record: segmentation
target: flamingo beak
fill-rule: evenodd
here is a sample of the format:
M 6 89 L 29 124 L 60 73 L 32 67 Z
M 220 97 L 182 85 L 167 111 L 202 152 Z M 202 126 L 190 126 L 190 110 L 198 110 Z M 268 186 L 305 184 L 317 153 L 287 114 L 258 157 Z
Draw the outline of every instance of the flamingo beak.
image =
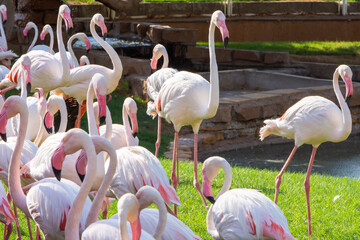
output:
M 6 107 L 3 107 L 0 113 L 0 135 L 2 140 L 6 142 L 7 141 L 6 130 L 7 120 Z
M 29 65 L 25 65 L 23 66 L 24 70 L 24 75 L 26 83 L 26 88 L 28 94 L 30 92 L 32 87 L 31 84 L 31 80 L 30 67 Z
M 157 64 L 158 60 L 154 57 L 152 57 L 151 62 L 151 68 L 154 70 L 158 69 L 157 68 Z
M 138 133 L 138 125 L 137 118 L 136 114 L 132 113 L 130 113 L 130 117 L 132 129 L 132 134 L 135 139 Z
M 48 133 L 48 134 L 52 134 L 53 130 L 53 116 L 48 112 L 47 111 L 44 118 L 44 122 L 43 120 L 45 128 Z
M 219 19 L 218 23 L 218 27 L 221 33 L 222 38 L 224 46 L 224 48 L 228 48 L 227 47 L 229 40 L 229 33 L 224 20 L 220 21 Z
M 76 171 L 82 183 L 84 180 L 86 172 L 87 158 L 86 152 L 83 150 L 82 149 L 78 158 L 77 157 L 76 166 Z
M 97 94 L 98 103 L 99 107 L 99 120 L 100 124 L 103 124 L 105 122 L 106 116 L 106 95 L 103 95 Z
M 203 180 L 202 191 L 204 195 L 209 201 L 209 202 L 213 204 L 215 203 L 215 199 L 214 199 L 211 186 L 211 182 L 203 172 Z
M 140 239 L 141 233 L 141 225 L 139 217 L 134 222 L 130 223 L 132 232 L 132 239 L 135 240 L 133 239 L 137 240 Z
M 60 144 L 58 147 L 54 152 L 51 158 L 52 169 L 53 169 L 54 174 L 58 181 L 62 180 L 61 179 L 61 173 L 63 162 L 65 158 L 64 142 L 62 140 Z

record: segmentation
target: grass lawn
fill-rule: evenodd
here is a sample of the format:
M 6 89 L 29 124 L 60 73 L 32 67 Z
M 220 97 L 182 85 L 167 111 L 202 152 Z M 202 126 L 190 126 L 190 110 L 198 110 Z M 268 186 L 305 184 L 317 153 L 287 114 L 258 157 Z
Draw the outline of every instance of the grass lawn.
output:
M 313 174 L 311 177 L 311 200 L 313 235 L 313 239 L 360 239 L 360 204 L 358 200 L 360 197 L 359 185 L 360 183 L 358 179 L 334 177 L 325 175 Z M 303 185 L 305 174 L 301 173 L 297 173 L 285 172 L 280 190 L 279 199 L 279 205 L 287 217 L 289 226 L 292 233 L 297 239 L 308 239 L 307 231 L 306 199 Z M 206 229 L 206 212 L 196 191 L 192 184 L 193 168 L 193 164 L 189 162 L 182 162 L 180 165 L 180 181 L 178 189 L 178 194 L 182 203 L 178 213 L 179 218 L 185 223 L 198 235 L 205 239 L 211 239 Z M 233 167 L 233 175 L 232 188 L 251 188 L 260 190 L 272 200 L 274 196 L 274 180 L 278 172 L 269 170 L 262 170 L 247 168 Z M 156 136 L 155 132 L 157 121 L 150 118 L 145 113 L 146 105 L 143 101 L 136 99 L 138 104 L 139 132 L 140 144 L 154 152 L 154 144 Z M 121 106 L 124 98 L 118 94 L 113 94 L 113 100 L 108 104 L 112 112 L 114 122 L 121 122 Z M 222 171 L 214 182 L 213 187 L 214 193 L 218 192 L 222 185 L 224 177 Z M 20 220 L 23 239 L 29 239 L 26 225 L 26 221 L 22 213 Z M 171 160 L 162 158 L 161 161 L 169 177 L 171 170 Z M 116 214 L 116 200 L 111 205 L 110 215 Z M 162 139 L 168 143 L 172 137 L 172 133 L 167 133 Z M 161 156 L 166 148 L 164 143 L 161 148 Z M 199 167 L 199 180 L 200 178 L 202 164 L 200 162 Z M 15 227 L 11 239 L 15 239 Z M 338 195 L 340 196 L 334 203 L 334 197 Z M 4 229 L 2 223 L 0 229 Z

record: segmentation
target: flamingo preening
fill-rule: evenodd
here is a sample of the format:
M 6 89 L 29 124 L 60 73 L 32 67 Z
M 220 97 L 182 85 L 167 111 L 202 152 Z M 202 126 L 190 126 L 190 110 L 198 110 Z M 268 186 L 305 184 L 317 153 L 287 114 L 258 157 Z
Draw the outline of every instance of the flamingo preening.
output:
M 168 54 L 165 47 L 161 44 L 157 44 L 153 50 L 153 55 L 151 59 L 151 69 L 157 69 L 157 63 L 159 58 L 163 57 L 163 64 L 161 68 L 149 76 L 146 81 L 147 87 L 147 91 L 149 98 L 153 101 L 149 101 L 147 105 L 147 114 L 155 118 L 157 114 L 153 100 L 154 101 L 158 95 L 161 88 L 165 81 L 170 78 L 174 76 L 174 74 L 178 72 L 175 68 L 168 68 L 169 60 Z M 157 140 L 155 144 L 156 149 L 155 156 L 158 157 L 158 153 L 161 141 L 161 118 L 162 117 L 158 116 L 158 127 Z
M 311 144 L 313 148 L 304 184 L 305 188 L 307 203 L 308 225 L 308 233 L 310 237 L 312 233 L 311 226 L 310 197 L 309 198 L 310 187 L 310 176 L 315 156 L 317 149 L 321 143 L 329 141 L 334 142 L 340 142 L 346 140 L 351 132 L 352 126 L 352 120 L 348 102 L 353 94 L 352 77 L 352 71 L 347 65 L 339 65 L 336 69 L 333 75 L 333 86 L 336 97 L 341 109 L 333 102 L 321 96 L 311 96 L 303 98 L 288 109 L 280 118 L 265 120 L 265 125 L 260 130 L 260 139 L 262 140 L 272 134 L 281 136 L 295 140 L 295 145 L 291 153 L 280 172 L 275 179 L 275 203 L 277 203 L 280 184 L 281 184 L 281 178 L 297 149 L 304 144 Z M 340 75 L 345 83 L 346 91 L 345 95 L 346 99 L 342 96 L 338 81 Z
M 228 42 L 229 36 L 228 30 L 225 23 L 225 15 L 220 11 L 215 11 L 212 15 L 209 30 L 209 43 L 210 65 L 210 83 L 200 75 L 183 71 L 176 73 L 172 78 L 167 80 L 163 85 L 155 101 L 155 107 L 160 117 L 164 118 L 169 122 L 173 123 L 175 130 L 173 153 L 173 161 L 171 178 L 173 186 L 176 189 L 179 178 L 178 151 L 178 134 L 183 125 L 191 125 L 194 133 L 194 179 L 193 183 L 201 197 L 204 205 L 207 207 L 206 202 L 201 192 L 197 174 L 197 160 L 198 134 L 201 123 L 204 119 L 212 118 L 216 114 L 219 102 L 219 81 L 218 70 L 215 53 L 214 40 L 215 27 L 219 28 L 226 48 Z
M 276 204 L 263 194 L 256 190 L 252 189 L 235 189 L 229 190 L 231 185 L 232 175 L 231 166 L 224 158 L 215 156 L 209 158 L 204 161 L 202 172 L 203 178 L 203 192 L 206 197 L 212 203 L 206 216 L 207 229 L 210 235 L 216 240 L 225 239 L 229 240 L 246 239 L 261 239 L 265 238 L 278 239 L 295 239 L 291 234 L 284 214 Z M 225 174 L 224 184 L 215 199 L 213 197 L 211 183 L 221 168 L 224 170 Z

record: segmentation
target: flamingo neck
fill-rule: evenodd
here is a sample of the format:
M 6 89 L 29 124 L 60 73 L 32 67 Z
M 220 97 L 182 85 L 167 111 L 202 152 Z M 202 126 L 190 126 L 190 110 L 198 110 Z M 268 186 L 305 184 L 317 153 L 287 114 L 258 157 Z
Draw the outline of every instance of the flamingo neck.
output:
M 8 177 L 9 191 L 13 200 L 14 204 L 24 212 L 26 216 L 32 218 L 26 204 L 26 197 L 22 189 L 20 177 L 20 164 L 22 151 L 26 135 L 28 120 L 28 112 L 25 102 L 24 105 L 19 105 L 20 123 L 19 131 L 17 137 L 16 144 L 10 161 Z
M 87 102 L 86 100 L 87 114 L 88 124 L 89 132 L 90 136 L 97 135 L 99 135 L 95 119 L 95 115 L 93 107 L 93 101 L 95 93 L 93 81 L 91 81 L 87 92 Z
M 79 239 L 79 226 L 83 209 L 84 204 L 87 198 L 93 184 L 94 180 L 94 176 L 96 172 L 96 155 L 95 151 L 94 146 L 91 142 L 90 138 L 84 138 L 82 142 L 82 146 L 86 153 L 88 160 L 87 172 L 85 176 L 84 180 L 76 197 L 74 200 L 69 212 L 68 217 L 65 228 L 65 239 Z
M 69 82 L 70 76 L 70 67 L 68 59 L 66 54 L 66 50 L 63 42 L 62 31 L 62 17 L 59 13 L 58 15 L 57 22 L 57 26 L 56 33 L 57 37 L 58 45 L 60 56 L 62 67 L 62 75 L 61 77 L 63 85 L 64 85 Z
M 159 218 L 158 223 L 153 236 L 156 240 L 159 240 L 165 229 L 167 220 L 167 211 L 164 201 L 160 196 L 160 198 L 154 195 L 153 196 L 153 201 L 152 201 L 158 208 L 159 214 Z
M 35 32 L 34 35 L 34 37 L 31 44 L 28 49 L 27 52 L 31 51 L 31 49 L 35 46 L 38 36 L 38 30 L 37 26 L 33 23 L 30 23 L 32 29 L 33 28 Z
M 99 142 L 101 146 L 100 145 L 101 149 L 102 150 L 108 153 L 110 160 L 109 166 L 105 176 L 104 177 L 101 185 L 96 195 L 92 204 L 88 215 L 86 219 L 85 228 L 87 227 L 98 220 L 98 213 L 99 213 L 102 206 L 103 201 L 106 194 L 109 186 L 111 183 L 117 167 L 117 157 L 116 152 L 114 148 L 109 141 L 104 141 L 103 139 L 105 138 L 98 138 L 102 141 Z M 96 145 L 96 150 L 98 153 L 98 148 Z M 94 144 L 97 145 L 99 144 Z
M 24 99 L 26 102 L 27 96 L 27 91 L 25 77 L 24 71 L 22 71 L 20 72 L 21 76 L 20 83 L 21 91 L 20 95 L 22 99 Z
M 214 42 L 215 24 L 211 22 L 210 24 L 209 31 L 209 46 L 210 68 L 210 91 L 208 103 L 208 107 L 206 117 L 209 118 L 213 117 L 216 114 L 219 103 L 219 85 L 218 68 L 216 60 L 216 58 Z
M 129 120 L 128 113 L 126 110 L 125 106 L 123 104 L 122 114 L 123 122 L 123 126 L 124 124 L 126 134 L 125 135 L 126 142 L 126 146 L 129 146 L 130 142 L 130 138 L 132 137 L 132 131 Z
M 104 136 L 107 140 L 111 141 L 112 133 L 112 120 L 111 113 L 108 107 L 106 105 L 106 124 Z
M 333 86 L 336 97 L 340 106 L 342 112 L 343 122 L 343 123 L 338 133 L 338 140 L 340 141 L 344 140 L 348 137 L 351 132 L 352 126 L 352 121 L 350 109 L 346 103 L 342 94 L 339 87 L 339 73 L 337 68 L 333 76 Z
M 7 51 L 8 47 L 7 45 L 7 41 L 3 26 L 3 16 L 1 12 L 0 14 L 0 27 L 1 39 L 0 37 L 1 41 L 1 45 L 0 47 L 2 47 L 4 51 Z
M 67 110 L 65 102 L 62 99 L 60 103 L 59 101 L 59 109 L 61 117 L 60 122 L 60 124 L 58 132 L 65 132 L 66 130 L 67 125 L 68 121 L 67 114 Z
M 215 200 L 219 198 L 222 194 L 226 192 L 230 189 L 232 178 L 232 173 L 230 164 L 228 162 L 225 161 L 221 163 L 221 168 L 223 168 L 225 174 L 225 178 L 224 183 L 221 189 L 217 195 L 215 199 Z
M 220 240 L 222 239 L 219 234 L 219 233 L 216 228 L 214 222 L 212 210 L 214 205 L 211 205 L 209 209 L 207 214 L 206 219 L 207 230 L 210 235 L 216 240 Z
M 72 44 L 73 40 L 79 36 L 79 34 L 76 34 L 72 35 L 69 39 L 67 43 L 67 48 L 70 53 L 72 59 L 74 63 L 74 66 L 77 67 L 79 66 L 79 63 L 76 57 L 72 48 Z
M 53 54 L 52 53 L 54 44 L 54 35 L 53 30 L 50 26 L 48 31 L 50 38 L 49 53 Z
M 122 74 L 123 68 L 121 61 L 119 56 L 113 48 L 98 35 L 95 29 L 95 22 L 91 21 L 90 26 L 90 31 L 95 40 L 103 47 L 108 54 L 110 58 L 113 65 L 112 74 L 111 73 L 112 77 L 111 78 L 115 77 L 119 77 L 119 80 Z M 118 82 L 119 81 L 116 81 L 115 86 L 108 86 L 108 93 L 112 91 L 117 86 Z
M 167 51 L 163 51 L 163 58 L 164 62 L 163 60 L 162 70 L 164 68 L 167 68 L 169 63 L 169 59 Z

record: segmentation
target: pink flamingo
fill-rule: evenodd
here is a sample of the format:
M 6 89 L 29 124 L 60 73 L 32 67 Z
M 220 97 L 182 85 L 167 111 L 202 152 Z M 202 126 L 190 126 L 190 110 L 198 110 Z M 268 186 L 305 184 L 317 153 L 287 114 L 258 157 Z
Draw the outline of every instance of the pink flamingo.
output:
M 123 68 L 121 61 L 118 55 L 114 49 L 98 35 L 95 29 L 95 25 L 98 25 L 101 29 L 103 35 L 107 33 L 106 25 L 105 25 L 103 16 L 100 14 L 95 14 L 92 18 L 90 25 L 90 31 L 94 38 L 105 50 L 109 55 L 113 64 L 113 69 L 108 68 L 100 65 L 92 64 L 79 67 L 72 69 L 70 75 L 70 79 L 69 83 L 65 86 L 57 90 L 59 92 L 63 92 L 67 96 L 71 96 L 77 99 L 79 106 L 78 117 L 75 125 L 78 127 L 80 126 L 80 120 L 83 113 L 82 109 L 85 104 L 84 101 L 86 98 L 87 89 L 90 82 L 95 73 L 101 73 L 106 79 L 108 88 L 107 93 L 108 94 L 115 90 L 121 77 Z
M 63 41 L 61 28 L 62 26 L 62 21 L 64 18 L 65 25 L 67 30 L 73 27 L 72 20 L 70 16 L 70 8 L 66 5 L 61 5 L 59 8 L 59 12 L 57 22 L 57 37 L 61 58 L 61 65 L 59 62 L 52 54 L 39 50 L 30 51 L 27 55 L 31 60 L 31 83 L 29 86 L 33 90 L 36 88 L 43 88 L 45 96 L 47 96 L 47 93 L 52 90 L 61 86 L 63 86 L 69 81 L 70 77 L 70 69 Z M 20 62 L 16 61 L 13 66 L 8 77 L 8 79 L 4 79 L 0 84 L 1 86 L 5 86 L 13 85 L 17 83 L 17 77 L 19 73 L 19 66 Z M 30 92 L 30 89 L 27 91 Z
M 50 38 L 49 48 L 48 52 L 54 55 L 55 53 L 54 49 L 53 51 L 54 41 L 54 35 L 52 27 L 48 24 L 44 25 L 42 30 L 40 34 L 40 40 L 43 41 L 44 41 L 47 34 L 49 34 Z
M 34 31 L 35 31 L 33 40 L 27 51 L 28 52 L 32 50 L 41 50 L 47 52 L 52 53 L 52 46 L 48 46 L 43 44 L 34 46 L 36 44 L 38 37 L 38 29 L 35 23 L 29 21 L 26 25 L 23 31 L 23 34 L 26 38 L 28 34 L 28 32 L 30 29 L 34 29 Z
M 152 101 L 149 101 L 147 105 L 147 114 L 155 118 L 157 114 L 155 107 L 153 102 L 156 98 L 162 86 L 166 80 L 174 76 L 174 74 L 178 72 L 175 68 L 169 68 L 168 65 L 169 61 L 168 54 L 165 47 L 161 44 L 157 44 L 153 50 L 153 55 L 151 59 L 151 69 L 157 69 L 157 62 L 163 55 L 163 63 L 162 68 L 152 74 L 148 77 L 146 82 L 147 84 L 147 92 L 149 97 Z M 158 153 L 161 141 L 161 118 L 162 117 L 158 116 L 158 127 L 157 140 L 155 144 L 156 149 L 155 156 L 158 157 Z
M 262 140 L 272 134 L 286 137 L 295 140 L 295 145 L 290 155 L 275 180 L 275 198 L 274 202 L 277 203 L 279 189 L 281 182 L 281 178 L 297 149 L 304 144 L 311 144 L 313 148 L 304 184 L 305 188 L 307 202 L 308 224 L 308 232 L 310 237 L 312 233 L 311 228 L 310 199 L 309 200 L 310 185 L 310 176 L 315 156 L 317 149 L 321 143 L 329 141 L 334 142 L 340 142 L 346 140 L 351 132 L 352 126 L 352 120 L 350 110 L 346 103 L 351 97 L 353 93 L 352 78 L 352 71 L 347 65 L 339 65 L 336 69 L 333 75 L 333 88 L 341 109 L 333 102 L 325 98 L 318 96 L 310 96 L 302 99 L 288 109 L 280 118 L 265 120 L 265 125 L 260 130 L 260 139 Z M 345 100 L 341 93 L 338 82 L 339 76 L 344 80 L 346 89 Z
M 68 51 L 69 52 L 71 56 L 71 60 L 73 63 L 73 68 L 75 67 L 79 67 L 79 62 L 76 57 L 72 48 L 72 44 L 74 40 L 74 39 L 78 39 L 84 43 L 87 51 L 89 51 L 91 47 L 91 44 L 86 34 L 81 32 L 82 33 L 77 33 L 71 36 L 68 41 L 67 43 L 67 47 Z M 87 58 L 86 56 L 83 57 Z M 69 61 L 70 63 L 70 60 Z
M 225 15 L 220 11 L 215 11 L 212 15 L 210 23 L 209 34 L 210 73 L 210 83 L 200 75 L 183 71 L 176 73 L 172 78 L 167 80 L 163 85 L 155 101 L 155 105 L 158 115 L 173 123 L 175 131 L 173 154 L 173 162 L 171 178 L 175 191 L 179 178 L 179 171 L 177 151 L 178 145 L 178 134 L 182 126 L 187 125 L 191 125 L 194 133 L 194 179 L 193 183 L 201 197 L 206 208 L 206 202 L 201 193 L 200 187 L 197 176 L 197 162 L 198 134 L 201 123 L 203 119 L 212 118 L 216 113 L 219 102 L 219 86 L 218 71 L 215 53 L 214 40 L 215 27 L 219 27 L 225 47 L 227 46 L 229 35 L 225 22 Z
M 261 239 L 265 238 L 278 239 L 295 239 L 291 234 L 285 216 L 278 206 L 263 194 L 256 190 L 252 189 L 235 189 L 229 190 L 231 185 L 232 175 L 231 166 L 224 158 L 215 156 L 205 160 L 202 168 L 203 182 L 203 192 L 207 199 L 212 203 L 206 216 L 207 229 L 210 235 L 215 239 Z M 224 184 L 215 199 L 213 197 L 211 183 L 216 176 L 221 167 L 224 170 L 225 176 Z

